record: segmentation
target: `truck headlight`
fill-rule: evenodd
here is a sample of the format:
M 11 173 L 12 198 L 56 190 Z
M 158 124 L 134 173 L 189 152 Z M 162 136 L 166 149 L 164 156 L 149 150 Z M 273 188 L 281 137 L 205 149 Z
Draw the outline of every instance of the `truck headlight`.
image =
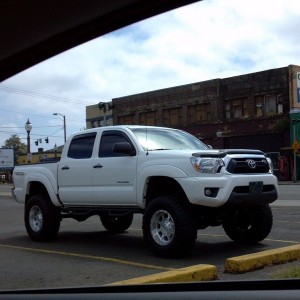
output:
M 206 173 L 213 173 L 211 174 L 217 173 L 224 164 L 223 160 L 219 158 L 207 158 L 195 157 L 191 157 L 191 162 L 194 168 L 197 172 Z
M 266 158 L 269 165 L 270 170 L 273 175 L 274 171 L 272 160 L 268 157 Z

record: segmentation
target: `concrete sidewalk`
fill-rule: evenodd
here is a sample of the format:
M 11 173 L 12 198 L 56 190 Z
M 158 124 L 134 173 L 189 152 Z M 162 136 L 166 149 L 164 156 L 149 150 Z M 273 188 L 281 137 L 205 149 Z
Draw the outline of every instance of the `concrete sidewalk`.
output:
M 300 200 L 277 200 L 269 205 L 272 207 L 284 207 L 289 206 L 287 207 L 294 206 L 300 206 Z
M 281 185 L 300 185 L 300 181 L 295 181 L 297 182 L 291 181 L 278 181 L 278 184 Z

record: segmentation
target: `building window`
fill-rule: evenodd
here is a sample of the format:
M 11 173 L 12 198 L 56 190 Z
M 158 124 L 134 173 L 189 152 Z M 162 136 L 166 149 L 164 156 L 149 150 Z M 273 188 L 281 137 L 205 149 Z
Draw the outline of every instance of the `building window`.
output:
M 211 116 L 210 109 L 210 105 L 209 103 L 205 103 L 203 104 L 193 105 L 188 107 L 188 121 L 190 124 L 206 122 L 210 120 Z
M 97 120 L 95 121 L 90 122 L 92 123 L 92 128 L 100 127 L 99 126 L 99 121 Z
M 225 105 L 225 116 L 226 120 L 231 119 L 231 113 L 230 102 L 226 102 Z
M 237 119 L 242 118 L 243 114 L 242 105 L 242 101 L 240 100 L 236 100 L 232 101 L 232 114 L 234 119 Z
M 277 114 L 277 99 L 276 95 L 269 95 L 265 96 L 265 114 L 266 116 L 270 115 Z
M 283 98 L 281 94 L 277 96 L 277 112 L 278 114 L 282 114 L 283 112 Z
M 140 113 L 139 118 L 139 124 L 142 125 L 146 125 L 155 126 L 157 123 L 156 111 L 152 111 L 148 112 Z
M 131 115 L 118 116 L 118 124 L 121 125 L 130 125 L 134 124 L 134 116 L 133 114 L 129 114 Z
M 239 119 L 243 117 L 244 116 L 243 111 L 243 101 L 239 99 L 240 100 L 230 100 L 226 102 L 224 107 L 225 109 L 225 116 L 226 120 L 233 119 Z
M 163 125 L 166 126 L 177 127 L 181 125 L 182 124 L 181 115 L 181 109 L 179 108 L 170 108 L 172 109 L 167 109 L 163 110 L 162 116 L 163 118 Z
M 258 96 L 255 98 L 256 110 L 256 115 L 257 117 L 274 115 L 275 114 L 279 114 L 283 113 L 283 103 L 282 96 L 281 94 L 277 95 L 275 94 L 271 94 L 273 95 Z
M 256 98 L 256 116 L 259 117 L 263 116 L 263 97 L 261 96 L 257 97 Z

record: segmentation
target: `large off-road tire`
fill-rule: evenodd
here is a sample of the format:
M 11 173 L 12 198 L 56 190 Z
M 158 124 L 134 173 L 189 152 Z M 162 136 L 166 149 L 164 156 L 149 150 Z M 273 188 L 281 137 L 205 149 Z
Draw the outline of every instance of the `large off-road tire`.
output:
M 272 228 L 273 222 L 273 217 L 271 209 L 267 204 L 266 206 L 247 208 L 239 209 L 230 214 L 223 223 L 223 227 L 226 233 L 233 241 L 243 243 L 256 243 L 261 241 L 265 239 L 269 234 Z
M 33 195 L 28 201 L 25 206 L 25 212 L 24 217 L 25 225 L 27 232 L 29 236 L 33 241 L 42 242 L 50 241 L 55 239 L 59 230 L 61 218 L 60 211 L 57 207 L 54 206 L 48 196 L 49 195 Z
M 143 229 L 144 239 L 149 249 L 157 256 L 167 258 L 177 258 L 185 256 L 194 246 L 197 236 L 197 230 L 193 215 L 190 206 L 184 203 L 173 196 L 159 196 L 151 201 L 145 211 L 143 219 Z
M 115 233 L 119 233 L 123 232 L 128 229 L 131 225 L 133 220 L 133 214 L 131 213 L 128 214 L 120 216 L 111 216 L 108 214 L 101 214 L 100 217 L 102 224 L 105 228 L 107 230 L 110 232 Z

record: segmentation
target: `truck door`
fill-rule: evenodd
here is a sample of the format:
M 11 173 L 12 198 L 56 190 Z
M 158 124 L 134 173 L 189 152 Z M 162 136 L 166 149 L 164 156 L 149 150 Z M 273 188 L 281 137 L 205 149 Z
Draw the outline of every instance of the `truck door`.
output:
M 68 150 L 67 157 L 65 157 L 60 161 L 58 171 L 59 193 L 60 199 L 64 204 L 79 205 L 89 205 L 92 201 L 92 159 L 91 159 L 96 136 L 96 132 L 93 133 L 81 134 L 74 137 L 71 142 Z
M 123 132 L 115 130 L 110 130 L 102 133 L 98 154 L 98 158 L 94 158 L 93 171 L 93 194 L 92 196 L 94 204 L 111 205 L 116 205 L 120 204 L 125 205 L 132 205 L 136 204 L 136 177 L 137 155 L 122 154 L 113 152 L 113 148 L 116 143 L 128 142 L 135 149 L 129 138 Z

